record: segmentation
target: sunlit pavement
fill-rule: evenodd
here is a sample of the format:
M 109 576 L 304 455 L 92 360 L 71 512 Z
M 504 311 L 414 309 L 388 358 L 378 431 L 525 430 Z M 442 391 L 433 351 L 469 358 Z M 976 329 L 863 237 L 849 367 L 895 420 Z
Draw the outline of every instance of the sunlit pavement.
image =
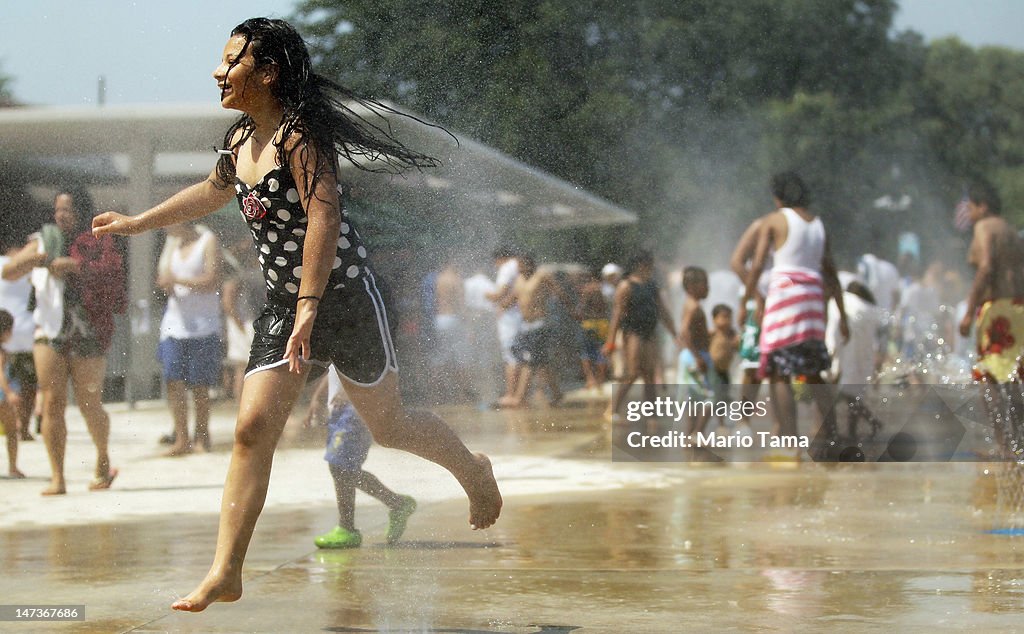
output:
M 160 457 L 156 439 L 170 428 L 163 406 L 149 405 L 133 411 L 114 407 L 113 461 L 122 471 L 110 492 L 87 492 L 94 456 L 80 418 L 70 416 L 69 495 L 54 500 L 39 497 L 48 470 L 41 441 L 23 444 L 21 466 L 33 479 L 0 481 L 4 501 L 0 518 L 0 604 L 85 604 L 84 623 L 0 623 L 0 631 L 149 632 L 658 632 L 766 629 L 770 631 L 919 631 L 939 629 L 1015 630 L 1024 611 L 1024 537 L 989 534 L 988 530 L 1019 525 L 1021 477 L 1007 466 L 966 463 L 888 465 L 652 464 L 612 463 L 598 403 L 507 413 L 453 407 L 441 410 L 472 448 L 490 452 L 507 502 L 501 519 L 494 529 L 473 533 L 466 524 L 466 505 L 454 480 L 438 468 L 398 452 L 374 448 L 365 467 L 394 489 L 420 501 L 401 545 L 384 547 L 385 509 L 369 498 L 359 497 L 356 520 L 365 537 L 361 550 L 317 551 L 311 539 L 336 523 L 333 492 L 322 454 L 322 432 L 291 424 L 276 460 L 270 494 L 246 562 L 245 595 L 238 603 L 214 605 L 201 614 L 172 613 L 168 605 L 200 581 L 211 560 L 233 411 L 219 405 L 213 425 L 215 453 L 174 459 Z

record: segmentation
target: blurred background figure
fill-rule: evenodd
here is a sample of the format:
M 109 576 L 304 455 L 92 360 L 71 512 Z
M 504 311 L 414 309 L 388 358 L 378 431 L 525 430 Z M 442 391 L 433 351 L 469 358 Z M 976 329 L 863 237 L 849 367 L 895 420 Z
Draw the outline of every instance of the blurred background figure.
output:
M 863 254 L 857 261 L 857 276 L 866 286 L 873 296 L 885 322 L 880 343 L 879 361 L 888 356 L 890 343 L 894 340 L 893 334 L 896 329 L 896 311 L 899 304 L 901 285 L 901 278 L 899 270 L 894 264 L 869 252 Z M 883 231 L 879 228 L 872 232 L 870 245 L 879 245 L 882 241 Z
M 434 278 L 434 306 L 433 327 L 434 335 L 429 364 L 433 371 L 435 382 L 435 402 L 472 402 L 476 399 L 467 371 L 468 352 L 467 347 L 468 334 L 464 318 L 465 308 L 464 283 L 453 260 L 449 257 Z
M 938 326 L 941 315 L 941 303 L 939 289 L 943 273 L 943 267 L 940 261 L 933 261 L 922 274 L 919 265 L 907 263 L 910 282 L 902 289 L 898 310 L 898 318 L 900 338 L 900 353 L 905 360 L 916 363 L 924 359 L 926 355 L 937 352 Z
M 603 351 L 607 354 L 616 348 L 615 340 L 618 330 L 622 331 L 622 344 L 625 366 L 620 388 L 615 393 L 605 413 L 606 421 L 614 424 L 621 421 L 621 407 L 626 401 L 631 386 L 638 380 L 644 380 L 644 399 L 652 402 L 655 396 L 655 376 L 658 364 L 657 325 L 661 322 L 675 340 L 677 333 L 673 319 L 667 308 L 655 279 L 654 259 L 651 253 L 641 250 L 631 258 L 628 275 L 616 289 L 609 328 L 609 334 Z
M 850 281 L 842 294 L 849 327 L 849 339 L 844 342 L 839 329 L 839 308 L 834 299 L 829 301 L 826 334 L 826 343 L 833 361 L 828 374 L 831 381 L 838 384 L 838 397 L 846 404 L 848 412 L 847 435 L 852 443 L 859 441 L 858 423 L 863 420 L 871 425 L 871 438 L 880 429 L 881 424 L 864 404 L 866 390 L 876 379 L 876 362 L 882 341 L 881 336 L 886 321 L 883 311 L 876 305 L 874 296 L 866 285 L 858 281 Z
M 520 255 L 518 259 L 519 274 L 514 284 L 515 301 L 521 312 L 522 321 L 517 335 L 512 344 L 511 350 L 517 362 L 517 375 L 514 379 L 515 391 L 510 399 L 503 397 L 499 402 L 502 407 L 517 408 L 529 405 L 531 381 L 535 375 L 548 387 L 550 406 L 557 406 L 563 398 L 555 361 L 555 347 L 557 343 L 557 320 L 552 313 L 559 299 L 560 289 L 552 270 L 539 270 L 532 255 Z
M 484 272 L 485 266 L 478 260 L 472 274 L 463 282 L 467 331 L 469 342 L 469 376 L 473 378 L 479 406 L 484 407 L 497 401 L 501 394 L 504 378 L 500 368 L 502 361 L 500 357 L 496 332 L 496 305 L 488 298 L 496 292 L 495 282 Z
M 221 303 L 225 319 L 224 391 L 229 397 L 237 400 L 241 393 L 241 388 L 254 334 L 253 322 L 264 303 L 266 291 L 257 261 L 252 256 L 251 238 L 246 235 L 234 241 L 222 250 L 224 269 L 224 279 L 221 290 Z
M 97 451 L 95 478 L 89 486 L 90 490 L 108 489 L 118 472 L 111 467 L 108 452 L 110 418 L 101 404 L 107 354 L 114 331 L 114 314 L 125 311 L 127 297 L 122 259 L 110 236 L 94 238 L 90 226 L 95 210 L 89 192 L 80 186 L 59 189 L 54 199 L 54 222 L 43 226 L 3 267 L 3 279 L 15 280 L 30 272 L 36 305 L 32 315 L 36 327 L 33 352 L 42 402 L 42 431 L 52 471 L 50 486 L 43 491 L 42 495 L 61 495 L 66 493 L 64 469 L 67 430 L 65 416 L 69 378 L 74 389 L 75 397 Z
M 731 387 L 731 377 L 733 365 L 740 346 L 740 334 L 734 326 L 733 310 L 728 304 L 716 304 L 711 310 L 712 314 L 709 350 L 712 363 L 711 371 L 715 373 L 716 379 L 713 384 L 715 389 L 715 401 L 720 402 L 732 403 Z M 752 433 L 748 421 L 743 421 L 742 425 L 737 427 L 739 432 L 746 434 Z M 727 427 L 732 426 L 732 421 L 726 416 L 720 418 L 720 424 Z
M 618 265 L 614 263 L 606 263 L 601 270 L 601 290 L 606 300 L 610 305 L 614 298 L 615 291 L 622 279 L 624 274 L 623 269 Z
M 598 391 L 608 377 L 608 361 L 602 350 L 608 337 L 610 310 L 611 304 L 603 292 L 603 284 L 597 271 L 591 271 L 583 281 L 579 289 L 579 301 L 576 314 L 581 326 L 580 349 L 581 365 L 587 389 Z
M 608 262 L 601 268 L 601 289 L 609 308 L 609 321 L 611 317 L 611 308 L 613 304 L 616 290 L 624 275 L 624 269 L 616 263 Z M 617 340 L 611 342 L 612 346 L 603 350 L 608 362 L 611 378 L 618 379 L 624 375 L 624 359 L 622 351 L 622 334 L 618 333 Z
M 30 431 L 31 421 L 36 399 L 36 391 L 37 380 L 32 350 L 35 327 L 29 305 L 32 288 L 28 273 L 11 280 L 0 277 L 0 309 L 5 310 L 11 314 L 14 322 L 11 337 L 3 347 L 8 356 L 9 371 L 13 382 L 18 386 L 17 392 L 19 397 L 15 409 L 18 422 L 18 433 L 20 440 L 29 441 L 35 440 Z M 13 242 L 11 234 L 0 233 L 0 271 L 4 268 L 21 246 Z
M 522 316 L 514 288 L 515 283 L 520 273 L 519 261 L 510 247 L 500 247 L 494 251 L 493 256 L 496 269 L 495 290 L 486 297 L 498 307 L 497 328 L 499 347 L 504 364 L 505 380 L 505 387 L 503 395 L 496 405 L 503 401 L 510 402 L 515 399 L 516 381 L 519 375 L 518 361 L 512 351 L 512 346 L 522 326 Z
M 17 456 L 19 439 L 17 409 L 20 398 L 18 394 L 17 387 L 12 381 L 10 375 L 9 355 L 5 351 L 4 347 L 12 337 L 14 325 L 14 317 L 7 311 L 0 308 L 0 424 L 5 435 L 9 469 L 8 474 L 10 478 L 21 479 L 26 476 L 17 468 Z
M 158 266 L 157 286 L 165 292 L 168 298 L 160 329 L 158 357 L 162 365 L 166 383 L 168 404 L 174 421 L 174 441 L 166 456 L 180 456 L 197 449 L 205 452 L 211 449 L 209 430 L 210 402 L 210 387 L 220 384 L 221 376 L 222 342 L 221 300 L 219 295 L 220 275 L 220 251 L 217 239 L 213 232 L 189 223 L 182 223 L 167 227 L 167 241 Z M 189 440 L 187 391 L 192 393 L 196 432 Z

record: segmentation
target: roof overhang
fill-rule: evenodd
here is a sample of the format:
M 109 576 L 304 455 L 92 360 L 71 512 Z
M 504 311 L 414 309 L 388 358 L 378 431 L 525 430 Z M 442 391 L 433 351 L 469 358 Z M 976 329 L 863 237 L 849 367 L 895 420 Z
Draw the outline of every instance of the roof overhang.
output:
M 466 206 L 529 229 L 550 229 L 586 225 L 608 225 L 634 223 L 637 215 L 472 139 L 458 134 L 458 144 L 443 130 L 419 124 L 407 118 L 391 115 L 387 122 L 406 145 L 440 159 L 440 168 L 383 177 L 343 164 L 344 176 L 372 197 L 425 207 L 438 211 Z M 217 160 L 213 149 L 221 145 L 225 131 L 237 114 L 214 105 L 148 105 L 87 108 L 29 107 L 0 109 L 0 155 L 3 161 L 51 164 L 54 159 L 123 155 L 141 148 L 156 155 L 193 153 L 200 158 L 162 171 L 158 159 L 154 179 L 158 183 L 205 176 Z M 127 179 L 128 170 L 122 166 L 104 179 L 111 184 Z

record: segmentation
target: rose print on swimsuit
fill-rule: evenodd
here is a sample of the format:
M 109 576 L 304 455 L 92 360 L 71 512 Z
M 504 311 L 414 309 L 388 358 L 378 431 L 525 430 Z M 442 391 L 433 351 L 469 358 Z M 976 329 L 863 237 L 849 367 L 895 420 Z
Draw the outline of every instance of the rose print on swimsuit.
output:
M 261 220 L 266 214 L 266 209 L 262 202 L 256 197 L 255 192 L 251 191 L 242 201 L 241 210 L 244 216 L 249 220 Z
M 1011 325 L 1009 320 L 1004 317 L 999 317 L 995 319 L 988 332 L 988 337 L 989 341 L 988 352 L 999 354 L 1004 349 L 1012 347 L 1015 343 L 1015 339 L 1011 331 Z

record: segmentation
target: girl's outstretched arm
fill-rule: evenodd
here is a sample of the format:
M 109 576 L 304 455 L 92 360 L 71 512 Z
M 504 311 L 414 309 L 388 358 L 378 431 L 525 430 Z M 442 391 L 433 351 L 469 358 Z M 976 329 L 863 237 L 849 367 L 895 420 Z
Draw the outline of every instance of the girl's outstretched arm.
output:
M 114 212 L 107 212 L 97 215 L 93 220 L 92 227 L 94 236 L 109 235 L 134 235 L 150 230 L 184 222 L 205 216 L 219 209 L 228 203 L 234 195 L 234 188 L 220 181 L 215 169 L 206 180 L 195 184 L 181 191 L 159 204 L 140 214 L 129 216 Z

